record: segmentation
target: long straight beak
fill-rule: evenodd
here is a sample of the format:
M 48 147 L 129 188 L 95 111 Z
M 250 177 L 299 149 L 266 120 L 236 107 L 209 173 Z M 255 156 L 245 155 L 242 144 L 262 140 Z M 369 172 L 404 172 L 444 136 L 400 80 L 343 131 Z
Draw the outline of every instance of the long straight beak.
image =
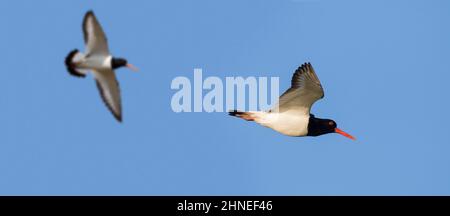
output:
M 354 137 L 338 128 L 335 128 L 335 133 L 341 134 L 342 135 L 353 140 L 356 140 Z
M 131 70 L 135 72 L 139 71 L 139 69 L 133 65 L 131 64 L 127 64 L 126 67 L 127 67 Z

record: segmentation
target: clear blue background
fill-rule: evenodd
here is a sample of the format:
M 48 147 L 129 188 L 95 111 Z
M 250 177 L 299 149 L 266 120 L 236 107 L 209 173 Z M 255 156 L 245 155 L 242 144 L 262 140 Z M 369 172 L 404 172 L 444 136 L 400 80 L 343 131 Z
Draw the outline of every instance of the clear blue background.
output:
M 10 1 L 0 2 L 0 57 L 1 61 L 0 114 L 0 194 L 7 195 L 450 195 L 449 87 L 450 71 L 450 2 L 443 0 L 383 0 L 359 1 L 355 0 L 211 1 L 30 1 Z M 228 116 L 224 113 L 173 113 L 169 102 L 175 91 L 170 89 L 171 80 L 178 75 L 192 78 L 194 68 L 202 67 L 204 76 L 280 76 L 280 92 L 289 87 L 291 75 L 298 66 L 307 60 L 312 62 L 325 88 L 325 99 L 315 104 L 312 112 L 318 116 L 335 119 L 340 127 L 359 138 L 356 142 L 336 134 L 312 138 L 296 138 L 284 136 L 266 128 Z M 122 88 L 124 124 L 117 123 L 101 101 L 92 77 L 78 79 L 67 74 L 63 61 L 66 55 L 73 48 L 84 49 L 81 24 L 85 11 L 93 9 L 107 33 L 113 54 L 126 57 L 142 70 L 137 74 L 124 69 L 116 71 Z

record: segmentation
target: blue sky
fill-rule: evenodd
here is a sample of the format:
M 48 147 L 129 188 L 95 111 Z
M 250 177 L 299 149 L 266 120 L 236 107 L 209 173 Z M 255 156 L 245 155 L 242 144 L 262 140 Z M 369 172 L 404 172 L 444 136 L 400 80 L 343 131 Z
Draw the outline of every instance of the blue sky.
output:
M 0 25 L 4 29 L 0 35 L 2 83 L 0 87 L 0 194 L 5 195 L 450 195 L 450 143 L 447 138 L 450 127 L 450 104 L 448 99 L 450 72 L 450 2 L 442 0 L 346 1 L 316 0 L 250 1 L 55 1 L 18 1 L 0 2 Z M 339 126 L 359 139 L 355 142 L 336 134 L 312 138 L 297 138 L 284 136 L 266 128 L 228 116 L 224 113 L 173 113 L 169 104 L 175 91 L 170 89 L 171 80 L 178 76 L 192 77 L 194 68 L 203 68 L 203 76 L 280 76 L 280 92 L 289 87 L 291 75 L 298 66 L 307 61 L 313 64 L 325 90 L 325 98 L 314 105 L 313 112 L 316 116 L 335 119 Z M 113 54 L 125 57 L 141 69 L 138 74 L 123 69 L 116 71 L 122 90 L 124 124 L 118 124 L 101 101 L 92 77 L 77 79 L 68 74 L 63 63 L 66 54 L 74 48 L 84 49 L 81 28 L 83 14 L 93 8 L 107 34 Z

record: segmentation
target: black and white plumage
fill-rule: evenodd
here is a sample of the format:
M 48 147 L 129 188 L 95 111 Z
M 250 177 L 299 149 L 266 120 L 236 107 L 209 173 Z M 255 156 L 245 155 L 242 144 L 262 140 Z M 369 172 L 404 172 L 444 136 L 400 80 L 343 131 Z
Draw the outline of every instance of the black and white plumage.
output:
M 120 122 L 122 121 L 122 114 L 121 99 L 119 85 L 116 78 L 114 70 L 121 67 L 127 67 L 133 70 L 137 70 L 134 66 L 128 64 L 126 59 L 120 58 L 114 58 L 110 53 L 106 36 L 100 24 L 92 11 L 88 11 L 84 16 L 83 25 L 83 29 L 85 45 L 85 53 L 81 53 L 76 49 L 70 52 L 67 56 L 65 60 L 66 67 L 70 74 L 77 77 L 84 78 L 90 70 L 93 74 L 102 99 L 115 118 Z
M 313 104 L 324 97 L 324 92 L 319 79 L 310 63 L 305 63 L 296 70 L 292 77 L 290 88 L 280 96 L 278 103 L 274 108 L 266 112 L 247 112 L 235 111 L 229 112 L 230 115 L 242 118 L 248 121 L 254 121 L 266 127 L 272 128 L 274 130 L 288 136 L 317 136 L 329 133 L 338 133 L 352 139 L 355 139 L 350 135 L 337 128 L 336 122 L 330 119 L 320 119 L 311 114 L 310 111 Z

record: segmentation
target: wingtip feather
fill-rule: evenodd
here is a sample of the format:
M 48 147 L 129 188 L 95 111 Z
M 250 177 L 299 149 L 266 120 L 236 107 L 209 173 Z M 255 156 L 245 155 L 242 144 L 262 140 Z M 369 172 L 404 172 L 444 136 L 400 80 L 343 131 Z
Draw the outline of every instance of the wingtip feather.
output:
M 92 15 L 94 15 L 94 13 L 92 9 L 88 10 L 85 14 L 85 16 Z

